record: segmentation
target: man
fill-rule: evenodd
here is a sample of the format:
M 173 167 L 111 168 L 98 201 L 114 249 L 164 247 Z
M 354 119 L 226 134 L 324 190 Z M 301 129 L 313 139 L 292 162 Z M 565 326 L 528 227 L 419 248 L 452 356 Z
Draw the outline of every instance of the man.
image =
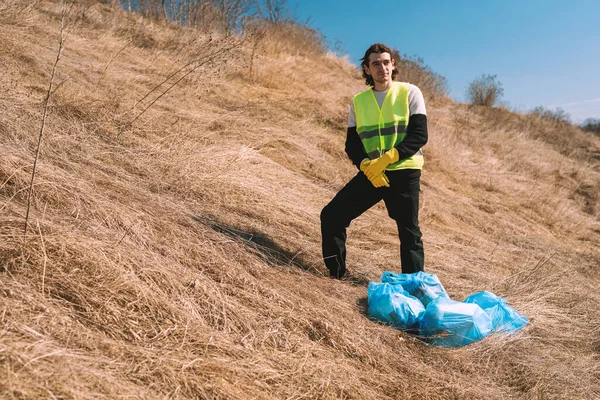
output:
M 397 224 L 400 241 L 400 258 L 402 273 L 414 273 L 423 270 L 424 253 L 418 219 L 420 180 L 423 157 L 421 149 L 428 141 L 426 109 L 422 93 L 415 85 L 393 81 L 397 73 L 391 50 L 380 42 L 369 47 L 361 61 L 363 77 L 371 88 L 356 95 L 351 103 L 345 148 L 347 155 L 359 170 L 358 174 L 348 182 L 321 211 L 321 222 L 323 258 L 332 278 L 341 279 L 346 273 L 346 229 L 354 219 L 383 199 L 389 215 Z

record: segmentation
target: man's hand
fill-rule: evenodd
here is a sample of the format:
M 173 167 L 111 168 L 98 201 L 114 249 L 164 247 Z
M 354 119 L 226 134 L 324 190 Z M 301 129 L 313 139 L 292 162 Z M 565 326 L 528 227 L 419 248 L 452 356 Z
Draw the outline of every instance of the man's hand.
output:
M 385 169 L 389 165 L 398 161 L 399 157 L 398 152 L 396 148 L 391 149 L 378 158 L 369 162 L 363 170 L 363 166 L 364 160 L 361 164 L 361 169 L 365 174 L 370 181 L 373 182 L 373 179 L 379 176 Z
M 383 172 L 371 179 L 370 180 L 374 187 L 378 188 L 381 187 L 389 187 L 389 181 L 386 175 Z M 372 161 L 368 159 L 365 159 L 361 162 L 360 166 L 360 170 L 364 173 L 365 171 L 371 163 Z
M 360 171 L 364 173 L 366 168 L 371 162 L 372 161 L 367 158 L 363 159 L 359 167 Z
M 382 173 L 374 178 L 375 179 L 370 180 L 374 187 L 376 188 L 385 187 L 389 187 L 389 181 L 386 175 L 382 171 Z

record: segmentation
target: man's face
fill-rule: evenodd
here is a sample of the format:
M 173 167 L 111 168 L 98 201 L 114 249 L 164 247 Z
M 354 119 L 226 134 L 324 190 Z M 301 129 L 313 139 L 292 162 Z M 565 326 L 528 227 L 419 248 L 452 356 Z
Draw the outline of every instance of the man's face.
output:
M 395 68 L 395 63 L 390 54 L 386 52 L 382 53 L 372 53 L 369 55 L 368 66 L 364 66 L 365 73 L 371 76 L 376 84 L 380 84 L 387 85 L 392 79 L 392 72 Z

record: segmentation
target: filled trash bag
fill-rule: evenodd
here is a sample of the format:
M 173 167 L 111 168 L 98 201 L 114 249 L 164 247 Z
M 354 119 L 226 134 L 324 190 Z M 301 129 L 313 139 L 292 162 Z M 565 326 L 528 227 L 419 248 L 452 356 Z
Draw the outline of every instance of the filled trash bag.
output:
M 450 298 L 439 279 L 435 274 L 426 273 L 421 271 L 413 274 L 399 274 L 388 271 L 383 273 L 381 278 L 382 282 L 401 285 L 410 295 L 419 299 L 426 308 L 429 303 L 439 297 Z
M 421 318 L 420 325 L 420 332 L 426 339 L 429 343 L 447 348 L 460 347 L 482 339 L 493 331 L 492 320 L 488 314 L 478 305 L 460 302 L 443 297 L 438 297 L 429 304 L 426 309 Z
M 490 292 L 484 291 L 470 295 L 464 301 L 464 303 L 479 305 L 491 319 L 494 332 L 504 332 L 508 333 L 517 331 L 526 325 L 529 321 L 528 319 L 513 308 L 507 304 L 506 300 Z
M 449 348 L 461 347 L 480 340 L 493 332 L 514 332 L 528 324 L 529 320 L 507 304 L 505 300 L 490 292 L 479 292 L 468 297 L 463 303 L 450 299 L 440 281 L 435 274 L 420 272 L 412 274 L 398 274 L 386 270 L 381 277 L 382 283 L 370 282 L 368 290 L 369 315 L 403 330 L 416 333 L 431 344 Z
M 368 314 L 372 317 L 384 322 L 388 323 L 402 330 L 414 330 L 418 329 L 421 315 L 425 312 L 425 308 L 421 302 L 404 290 L 402 286 L 386 283 L 382 283 L 370 282 L 368 288 Z

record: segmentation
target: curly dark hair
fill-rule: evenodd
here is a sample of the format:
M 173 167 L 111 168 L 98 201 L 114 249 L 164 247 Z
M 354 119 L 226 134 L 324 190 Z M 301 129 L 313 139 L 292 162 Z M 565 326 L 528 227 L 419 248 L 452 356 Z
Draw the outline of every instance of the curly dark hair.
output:
M 373 86 L 375 85 L 372 76 L 366 74 L 364 68 L 365 66 L 368 67 L 369 59 L 370 54 L 375 53 L 389 53 L 392 58 L 394 54 L 390 48 L 384 44 L 380 43 L 375 43 L 368 48 L 365 53 L 363 58 L 360 59 L 361 63 L 362 76 L 365 78 L 367 85 Z M 394 80 L 398 72 L 396 68 L 392 72 L 392 80 Z

